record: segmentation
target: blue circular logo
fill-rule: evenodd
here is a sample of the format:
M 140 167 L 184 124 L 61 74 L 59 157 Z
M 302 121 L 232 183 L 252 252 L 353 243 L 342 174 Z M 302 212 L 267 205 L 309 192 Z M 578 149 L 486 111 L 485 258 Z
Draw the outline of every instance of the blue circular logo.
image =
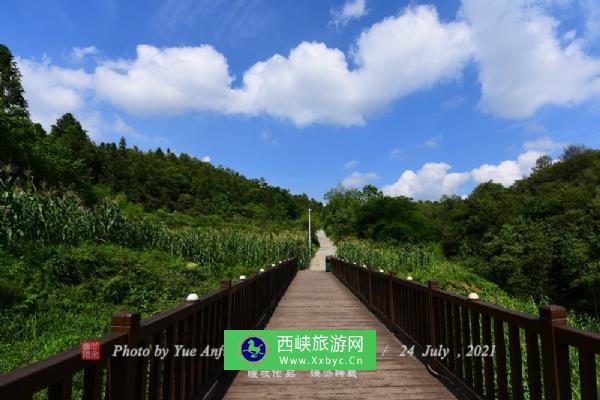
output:
M 261 360 L 265 356 L 266 352 L 266 345 L 263 340 L 257 337 L 249 337 L 242 342 L 241 347 L 241 354 L 247 361 L 252 362 L 257 362 Z

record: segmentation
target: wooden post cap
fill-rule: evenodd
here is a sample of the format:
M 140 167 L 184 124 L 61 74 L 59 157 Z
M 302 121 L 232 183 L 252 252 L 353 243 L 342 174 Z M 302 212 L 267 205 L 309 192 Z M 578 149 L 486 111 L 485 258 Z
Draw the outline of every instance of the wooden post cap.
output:
M 561 306 L 555 305 L 543 305 L 539 307 L 539 312 L 541 319 L 553 320 L 562 319 L 567 319 L 567 312 L 565 308 Z
M 140 325 L 141 318 L 141 314 L 138 312 L 117 312 L 112 315 L 111 321 L 111 325 L 113 326 L 132 327 Z
M 223 279 L 225 280 L 221 280 L 221 288 L 230 288 L 232 286 L 232 282 L 231 279 Z

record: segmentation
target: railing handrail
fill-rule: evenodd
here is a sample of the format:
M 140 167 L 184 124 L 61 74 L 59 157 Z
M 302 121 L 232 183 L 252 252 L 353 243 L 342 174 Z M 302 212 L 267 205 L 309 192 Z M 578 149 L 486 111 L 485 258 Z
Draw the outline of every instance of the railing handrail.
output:
M 148 343 L 158 335 L 159 339 L 166 330 L 170 330 L 172 336 L 175 329 L 193 318 L 202 311 L 211 312 L 211 322 L 224 323 L 224 317 L 228 322 L 224 325 L 220 325 L 218 330 L 211 325 L 202 327 L 213 330 L 213 339 L 222 340 L 222 330 L 230 328 L 233 300 L 234 295 L 243 295 L 246 300 L 250 300 L 250 296 L 267 296 L 259 298 L 254 297 L 253 302 L 258 304 L 262 298 L 267 300 L 262 309 L 252 308 L 253 313 L 245 310 L 239 313 L 244 319 L 245 329 L 256 328 L 272 311 L 295 275 L 298 266 L 296 258 L 290 258 L 268 267 L 263 272 L 255 273 L 241 281 L 228 281 L 228 285 L 206 295 L 195 301 L 187 302 L 141 321 L 138 313 L 114 313 L 112 332 L 95 339 L 101 343 L 101 359 L 96 361 L 81 360 L 80 347 L 75 347 L 44 359 L 16 369 L 0 375 L 0 399 L 30 399 L 32 395 L 45 388 L 71 391 L 70 383 L 74 374 L 94 367 L 99 369 L 106 368 L 111 360 L 118 361 L 110 356 L 114 353 L 114 346 L 144 342 Z M 176 334 L 181 338 L 186 337 L 191 344 L 200 343 L 200 330 L 193 332 L 185 325 L 186 329 Z M 97 379 L 94 387 L 88 388 L 100 394 L 102 381 L 95 370 Z M 210 373 L 222 374 L 222 367 L 215 363 Z M 268 284 L 269 292 L 261 293 L 258 289 L 261 284 Z M 216 311 L 218 303 L 229 315 L 223 316 Z M 115 397 L 129 399 L 132 395 L 128 392 Z M 213 385 L 209 383 L 201 388 L 205 392 Z M 248 304 L 237 304 L 238 308 L 248 307 Z M 131 326 L 127 325 L 133 316 L 134 322 Z M 187 377 L 188 380 L 202 379 L 196 377 Z M 115 326 L 115 320 L 119 320 L 119 325 Z M 198 393 L 187 393 L 186 397 Z M 216 306 L 211 311 L 209 306 Z M 110 388 L 105 387 L 107 394 Z
M 452 351 L 444 361 L 433 358 L 427 359 L 432 368 L 446 375 L 472 398 L 508 398 L 510 392 L 514 398 L 523 398 L 525 389 L 523 382 L 527 381 L 530 398 L 541 398 L 543 392 L 545 399 L 570 399 L 572 394 L 569 354 L 569 346 L 579 352 L 580 386 L 582 398 L 597 398 L 596 366 L 595 355 L 600 353 L 600 334 L 567 327 L 567 311 L 561 306 L 540 306 L 538 317 L 440 289 L 435 281 L 429 281 L 427 286 L 416 282 L 362 267 L 358 264 L 332 257 L 332 272 L 345 284 L 377 315 L 395 331 L 410 339 L 419 347 L 443 345 Z M 492 345 L 499 348 L 493 357 L 460 358 L 461 353 L 467 345 Z M 521 368 L 523 363 L 521 331 L 526 340 L 526 369 Z M 507 362 L 511 367 L 508 373 Z
M 92 361 L 85 361 L 80 359 L 80 347 L 74 347 L 42 360 L 40 360 L 0 375 L 0 393 L 6 391 L 17 396 L 30 392 L 34 393 L 52 385 L 59 381 L 61 376 L 67 374 L 71 374 L 95 364 L 101 364 L 106 360 Z M 101 344 L 102 354 L 108 354 L 107 350 L 115 345 L 127 343 L 127 335 L 122 333 L 110 333 L 97 339 Z

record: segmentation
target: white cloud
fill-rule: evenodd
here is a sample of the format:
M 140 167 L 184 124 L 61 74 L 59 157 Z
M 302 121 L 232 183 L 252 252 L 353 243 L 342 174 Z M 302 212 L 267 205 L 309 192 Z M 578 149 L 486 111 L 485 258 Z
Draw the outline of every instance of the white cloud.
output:
M 209 163 L 211 162 L 211 160 L 210 156 L 206 155 L 208 156 L 203 157 L 201 160 L 201 161 Z
M 424 144 L 425 147 L 432 148 L 438 147 L 438 146 L 442 139 L 442 136 L 436 136 L 428 139 Z
M 475 48 L 475 57 L 480 69 L 479 78 L 482 94 L 480 106 L 483 110 L 505 118 L 524 118 L 532 115 L 542 106 L 549 105 L 570 106 L 584 101 L 600 94 L 600 60 L 587 55 L 582 49 L 580 40 L 575 39 L 563 48 L 557 33 L 559 21 L 545 12 L 543 8 L 544 2 L 532 0 L 463 0 L 461 13 L 469 24 L 472 38 Z
M 83 61 L 86 56 L 90 55 L 94 55 L 99 53 L 99 50 L 94 46 L 83 47 L 85 48 L 76 47 L 72 48 L 70 55 L 70 58 L 72 62 L 78 63 Z
M 548 137 L 544 137 L 536 140 L 528 141 L 523 144 L 523 148 L 526 150 L 547 151 L 550 151 L 562 148 L 566 145 L 563 143 L 557 142 Z
M 380 111 L 396 99 L 414 92 L 431 86 L 443 79 L 457 77 L 470 56 L 469 32 L 466 24 L 459 22 L 445 24 L 440 22 L 435 7 L 420 6 L 406 9 L 400 16 L 385 19 L 363 32 L 357 42 L 352 55 L 357 68 L 350 71 L 344 53 L 337 49 L 328 48 L 324 43 L 304 42 L 292 50 L 287 57 L 276 55 L 264 62 L 257 63 L 244 74 L 243 87 L 234 91 L 230 111 L 251 114 L 267 113 L 271 115 L 290 119 L 297 125 L 301 126 L 313 123 L 328 123 L 348 126 L 363 124 L 366 117 Z
M 366 8 L 366 0 L 347 0 L 340 9 L 333 9 L 330 11 L 331 17 L 330 23 L 336 26 L 337 29 L 340 26 L 345 26 L 349 22 L 354 19 L 358 19 L 366 15 L 368 12 Z
M 525 128 L 525 132 L 532 133 L 540 133 L 544 134 L 548 133 L 547 129 L 541 124 L 533 122 L 528 124 L 527 124 Z
M 357 165 L 358 167 L 358 161 L 354 160 L 352 160 L 344 163 L 343 167 L 345 168 L 343 169 L 351 169 L 356 167 Z
M 278 117 L 291 119 L 296 125 L 305 125 L 316 122 L 321 122 L 345 125 L 354 125 L 363 123 L 363 110 L 361 110 L 361 96 L 356 83 L 355 74 L 348 69 L 344 54 L 340 50 L 327 48 L 323 43 L 302 43 L 290 52 L 287 58 L 277 54 L 266 61 L 255 64 L 243 76 L 244 87 L 233 91 L 234 96 L 229 111 L 233 113 L 242 113 L 254 115 L 265 113 Z
M 99 111 L 86 109 L 78 112 L 75 112 L 74 115 L 80 122 L 82 126 L 87 133 L 91 140 L 98 142 L 102 139 L 107 128 L 106 123 Z
M 129 125 L 119 116 L 115 114 L 114 120 L 110 128 L 115 132 L 123 136 L 130 137 L 139 140 L 147 141 L 148 137 L 142 134 L 135 129 Z
M 395 183 L 381 188 L 384 194 L 390 196 L 403 196 L 421 200 L 438 200 L 443 194 L 455 194 L 459 189 L 462 184 L 469 180 L 469 173 L 449 173 L 451 166 L 445 163 L 427 163 L 419 171 L 406 170 Z
M 393 148 L 395 149 L 391 149 L 389 153 L 390 157 L 390 158 L 394 159 L 398 158 L 402 154 L 402 150 L 399 148 Z
M 577 34 L 576 29 L 575 31 L 574 29 L 567 32 L 563 35 L 563 40 L 567 42 L 571 42 L 572 41 L 576 38 Z
M 585 39 L 588 42 L 593 42 L 597 41 L 600 36 L 600 5 L 597 0 L 583 0 L 584 8 L 587 14 L 586 22 L 585 24 L 586 28 Z
M 355 171 L 351 174 L 342 180 L 341 185 L 345 188 L 361 188 L 370 182 L 371 182 L 380 178 L 376 173 L 372 172 L 363 173 Z
M 17 58 L 18 66 L 22 74 L 22 82 L 33 120 L 40 123 L 47 129 L 63 114 L 69 112 L 76 113 L 85 108 L 86 102 L 85 93 L 87 89 L 91 87 L 92 77 L 82 69 L 63 68 L 51 64 L 49 57 L 44 57 L 41 62 Z
M 95 71 L 87 73 L 82 69 L 63 68 L 53 65 L 46 58 L 41 62 L 19 59 L 24 84 L 33 117 L 45 124 L 65 111 L 75 111 L 95 106 L 91 100 L 102 100 L 135 114 L 171 115 L 189 112 L 213 112 L 254 116 L 264 114 L 288 120 L 299 126 L 319 123 L 346 126 L 364 124 L 367 118 L 382 112 L 398 99 L 461 76 L 465 66 L 474 60 L 478 64 L 481 89 L 480 108 L 504 118 L 523 118 L 531 115 L 542 106 L 549 104 L 566 106 L 582 102 L 600 94 L 600 60 L 587 55 L 582 48 L 583 40 L 575 35 L 565 46 L 557 31 L 558 21 L 547 14 L 544 0 L 463 0 L 459 20 L 441 22 L 434 6 L 409 6 L 396 16 L 388 17 L 364 30 L 347 53 L 319 42 L 302 42 L 285 56 L 277 54 L 253 65 L 243 73 L 241 83 L 234 86 L 235 78 L 230 72 L 225 56 L 210 46 L 160 48 L 149 45 L 139 45 L 133 59 L 97 60 Z M 98 52 L 94 46 L 72 50 L 75 58 Z M 458 104 L 464 99 L 456 98 L 447 105 Z
M 177 114 L 190 111 L 224 110 L 233 78 L 229 76 L 227 62 L 224 56 L 210 46 L 167 48 L 162 49 L 147 45 L 138 45 L 136 59 L 103 62 L 95 69 L 94 86 L 98 96 L 133 113 L 142 114 Z
M 389 17 L 371 27 L 360 35 L 353 55 L 355 62 L 361 67 L 355 72 L 363 82 L 363 94 L 369 102 L 369 109 L 379 108 L 398 98 L 418 90 L 428 88 L 443 80 L 457 78 L 470 58 L 472 48 L 468 26 L 462 22 L 442 23 L 439 19 L 435 8 L 431 6 L 408 7 L 399 17 Z
M 271 131 L 267 129 L 262 129 L 260 133 L 261 138 L 265 144 L 277 145 L 277 141 L 274 137 Z
M 475 182 L 480 183 L 491 181 L 501 184 L 506 187 L 510 186 L 517 180 L 529 175 L 537 160 L 541 156 L 545 153 L 530 150 L 518 156 L 517 160 L 507 160 L 495 165 L 485 164 L 471 171 L 471 177 Z
M 104 100 L 132 113 L 169 115 L 187 112 L 215 111 L 224 113 L 254 115 L 265 114 L 291 120 L 299 126 L 315 123 L 327 123 L 347 126 L 363 124 L 366 117 L 379 112 L 396 99 L 432 85 L 443 79 L 457 77 L 469 56 L 468 30 L 464 22 L 441 23 L 434 7 L 411 7 L 397 17 L 385 19 L 362 33 L 352 53 L 357 68 L 350 70 L 345 54 L 340 50 L 315 42 L 304 42 L 292 49 L 287 57 L 277 54 L 265 61 L 256 63 L 244 73 L 241 87 L 234 87 L 225 57 L 211 46 L 162 48 L 146 45 L 139 45 L 134 59 L 100 61 L 92 75 L 83 73 L 90 82 L 77 90 L 90 89 L 95 98 Z M 33 75 L 38 71 L 29 69 L 24 74 Z M 42 65 L 48 70 L 51 65 Z M 64 69 L 73 72 L 78 70 Z
M 447 99 L 442 103 L 442 107 L 445 109 L 454 109 L 459 107 L 466 102 L 467 98 L 463 95 L 457 95 Z
M 461 186 L 470 181 L 478 184 L 490 181 L 501 184 L 506 187 L 510 186 L 517 180 L 529 175 L 537 160 L 545 152 L 533 150 L 528 150 L 518 156 L 516 160 L 505 160 L 496 165 L 485 164 L 473 169 L 469 172 L 450 172 L 451 166 L 446 163 L 427 163 L 416 172 L 406 169 L 395 183 L 383 187 L 382 192 L 386 195 L 394 197 L 399 196 L 410 197 L 417 200 L 437 200 L 444 195 L 454 195 L 459 194 Z M 550 144 L 545 142 L 539 142 L 541 146 Z M 533 142 L 525 145 L 523 147 L 533 146 Z

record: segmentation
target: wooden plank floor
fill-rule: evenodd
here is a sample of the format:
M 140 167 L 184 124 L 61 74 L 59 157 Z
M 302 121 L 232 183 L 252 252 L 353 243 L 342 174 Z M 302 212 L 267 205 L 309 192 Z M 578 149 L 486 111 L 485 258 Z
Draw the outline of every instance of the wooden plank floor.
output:
M 287 398 L 310 399 L 440 399 L 456 399 L 444 385 L 429 373 L 421 362 L 411 357 L 400 357 L 401 344 L 395 337 L 333 274 L 319 271 L 299 271 L 274 313 L 266 329 L 375 329 L 377 333 L 377 371 L 356 371 L 356 378 L 340 377 L 311 377 L 310 371 L 295 371 L 295 377 L 281 378 L 249 377 L 247 371 L 240 371 L 226 394 L 225 399 L 280 399 Z M 388 345 L 385 356 L 381 356 Z

